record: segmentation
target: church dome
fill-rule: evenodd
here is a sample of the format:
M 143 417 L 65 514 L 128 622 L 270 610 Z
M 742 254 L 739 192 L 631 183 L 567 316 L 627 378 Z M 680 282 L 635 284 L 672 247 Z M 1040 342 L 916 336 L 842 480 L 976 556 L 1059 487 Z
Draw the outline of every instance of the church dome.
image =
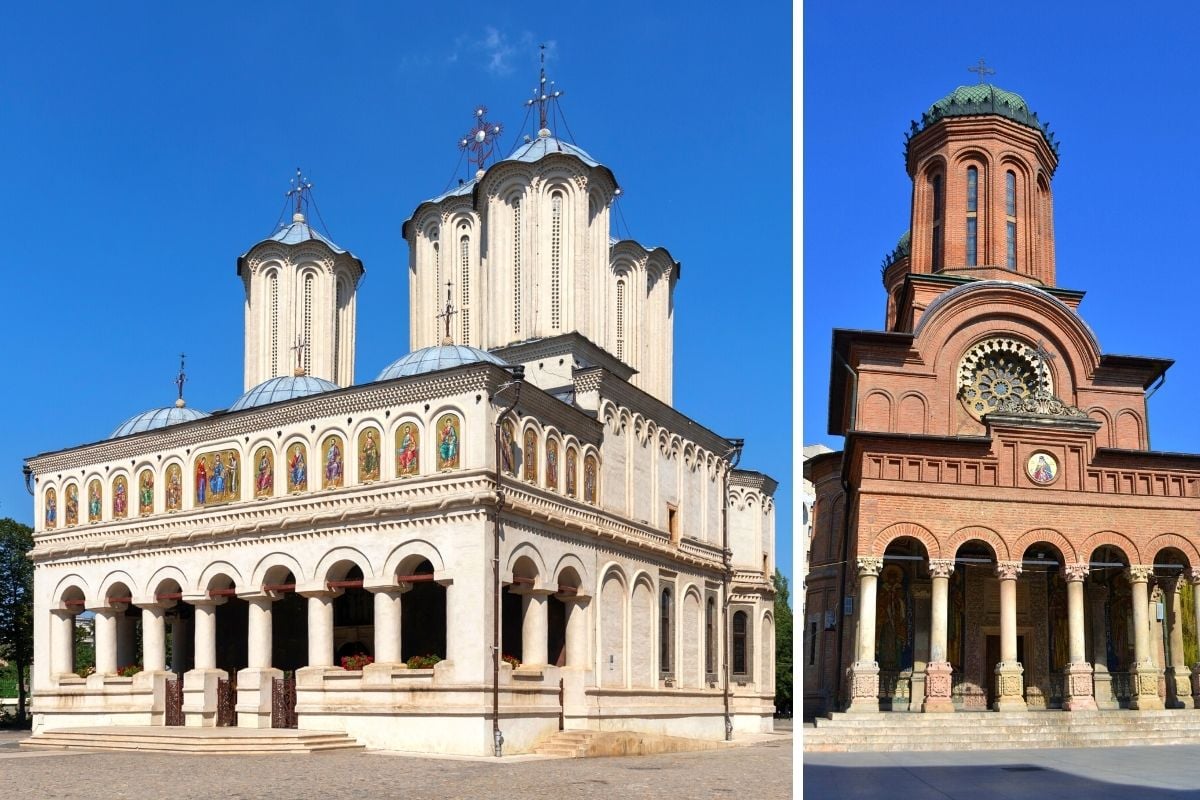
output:
M 123 422 L 108 438 L 113 439 L 204 418 L 211 415 L 204 412 L 181 406 L 173 406 L 151 409 L 136 415 Z
M 438 371 L 472 363 L 490 363 L 500 366 L 507 366 L 505 361 L 486 351 L 464 345 L 442 345 L 423 348 L 408 354 L 390 364 L 377 376 L 376 381 L 381 381 Z
M 910 138 L 943 118 L 969 116 L 998 115 L 1039 131 L 1055 154 L 1059 154 L 1059 144 L 1051 132 L 1047 124 L 1039 120 L 1037 114 L 1030 109 L 1024 98 L 1017 94 L 986 83 L 959 86 L 949 94 L 934 102 L 922 116 L 920 122 L 913 122 Z
M 601 164 L 591 157 L 587 152 L 575 145 L 551 136 L 540 136 L 522 144 L 509 156 L 502 161 L 514 161 L 532 163 L 555 153 L 574 156 L 578 158 L 590 167 L 597 167 Z
M 317 394 L 342 388 L 330 381 L 306 375 L 300 376 L 284 376 L 272 378 L 253 387 L 245 393 L 229 408 L 230 412 L 256 407 Z

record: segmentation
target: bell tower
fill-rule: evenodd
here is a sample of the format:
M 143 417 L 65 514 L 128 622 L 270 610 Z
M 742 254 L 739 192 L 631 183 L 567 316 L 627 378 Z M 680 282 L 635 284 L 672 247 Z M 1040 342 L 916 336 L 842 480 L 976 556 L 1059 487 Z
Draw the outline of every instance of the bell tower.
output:
M 1049 129 L 1018 95 L 982 81 L 990 70 L 982 63 L 971 70 L 980 73 L 979 84 L 962 86 L 933 104 L 912 126 L 906 142 L 906 169 L 913 182 L 910 231 L 884 263 L 884 284 L 888 291 L 887 329 L 910 330 L 913 304 L 921 304 L 913 291 L 903 291 L 908 275 L 935 275 L 963 279 L 1000 279 L 1050 288 L 1055 286 L 1055 262 L 1051 181 L 1058 163 L 1059 148 Z

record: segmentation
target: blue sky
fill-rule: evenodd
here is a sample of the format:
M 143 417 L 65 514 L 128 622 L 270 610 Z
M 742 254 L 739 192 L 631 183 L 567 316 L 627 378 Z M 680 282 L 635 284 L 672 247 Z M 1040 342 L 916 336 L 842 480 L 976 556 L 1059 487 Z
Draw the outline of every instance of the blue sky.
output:
M 561 104 L 574 141 L 612 169 L 623 187 L 617 234 L 667 248 L 684 266 L 676 297 L 675 405 L 719 434 L 748 440 L 742 464 L 777 478 L 779 562 L 790 575 L 792 455 L 791 88 L 791 16 L 786 3 L 772 3 L 747 16 L 704 4 L 608 2 L 576 12 L 570 4 L 431 4 L 290 2 L 265 4 L 78 6 L 69 12 L 26 3 L 6 11 L 0 46 L 0 151 L 5 154 L 0 219 L 6 249 L 5 284 L 0 303 L 9 338 L 1 353 L 0 515 L 31 522 L 32 504 L 19 473 L 24 456 L 102 439 L 129 415 L 173 401 L 178 352 L 188 353 L 188 403 L 205 411 L 227 407 L 242 392 L 242 290 L 235 274 L 235 257 L 272 232 L 296 166 L 310 178 L 330 237 L 362 258 L 368 272 L 359 294 L 357 381 L 371 380 L 387 363 L 407 352 L 407 249 L 399 227 L 416 206 L 464 174 L 455 141 L 471 127 L 473 106 L 483 103 L 505 127 L 505 153 L 518 141 L 526 97 L 537 82 L 537 42 L 549 42 L 549 74 L 566 93 Z
M 831 328 L 880 329 L 887 302 L 880 281 L 880 263 L 909 225 L 911 185 L 903 160 L 904 134 L 912 120 L 957 86 L 978 81 L 967 69 L 983 57 L 996 71 L 992 83 L 1022 95 L 1061 140 L 1061 159 L 1053 183 L 1058 286 L 1088 291 L 1079 311 L 1107 353 L 1175 358 L 1164 385 L 1149 401 L 1152 449 L 1200 453 L 1200 428 L 1194 422 L 1200 372 L 1194 329 L 1200 258 L 1194 228 L 1200 209 L 1194 146 L 1200 139 L 1200 95 L 1193 80 L 1200 12 L 1182 4 L 1149 4 L 1130 15 L 1128 3 L 1056 4 L 1016 2 L 989 9 L 970 4 L 929 2 L 914 7 L 850 2 L 806 5 L 804 23 L 804 245 L 803 440 L 841 448 L 841 439 L 826 435 Z

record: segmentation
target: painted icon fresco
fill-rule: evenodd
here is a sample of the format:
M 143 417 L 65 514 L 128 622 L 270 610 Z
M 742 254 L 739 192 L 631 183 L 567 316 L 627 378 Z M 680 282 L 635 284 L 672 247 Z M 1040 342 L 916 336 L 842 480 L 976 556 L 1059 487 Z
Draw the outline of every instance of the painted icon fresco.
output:
M 523 478 L 528 481 L 536 482 L 537 478 L 538 442 L 537 432 L 534 429 L 530 428 L 525 431 L 523 439 Z
M 405 422 L 396 430 L 396 476 L 409 476 L 419 474 L 420 469 L 419 464 L 420 431 L 414 423 Z
M 909 577 L 907 572 L 898 565 L 892 564 L 884 568 L 878 580 L 878 593 L 876 619 L 876 653 L 880 668 L 893 671 L 912 667 L 913 624 Z
M 501 426 L 501 444 L 500 449 L 501 469 L 506 473 L 515 477 L 519 453 L 515 440 L 514 427 L 512 421 L 505 421 Z
M 297 443 L 290 446 L 287 452 L 287 492 L 295 492 L 306 491 L 308 487 L 307 454 L 305 445 Z
M 240 499 L 240 463 L 237 452 L 232 449 L 202 454 L 196 458 L 193 476 L 194 499 L 196 507 L 218 505 Z
M 154 475 L 153 471 L 149 469 L 145 469 L 139 474 L 138 481 L 138 514 L 144 516 L 153 513 L 154 507 Z
M 458 468 L 460 464 L 460 422 L 454 414 L 444 414 L 437 423 L 437 470 Z
M 78 488 L 76 484 L 71 483 L 66 486 L 65 493 L 65 525 L 73 525 L 78 524 L 79 518 L 79 507 Z
M 573 448 L 567 448 L 565 464 L 565 491 L 567 496 L 572 498 L 577 497 L 577 451 Z
M 269 497 L 273 495 L 274 470 L 273 453 L 271 447 L 263 446 L 257 449 L 254 456 L 254 497 Z
M 44 506 L 44 528 L 48 530 L 56 529 L 58 512 L 57 509 L 57 496 L 55 488 L 48 488 L 45 493 Z
M 113 480 L 112 499 L 112 518 L 117 519 L 122 519 L 127 517 L 128 513 L 128 482 L 125 476 L 118 476 Z
M 550 489 L 558 489 L 559 450 L 559 446 L 557 440 L 553 438 L 548 438 L 546 446 L 546 466 L 545 477 L 546 487 Z
M 381 435 L 377 428 L 367 428 L 358 434 L 358 481 L 363 482 L 376 481 L 380 479 L 381 475 L 380 445 Z
M 170 464 L 166 471 L 165 506 L 167 511 L 178 511 L 182 509 L 183 486 L 182 481 L 182 467 L 178 464 Z
M 1027 473 L 1033 482 L 1044 485 L 1052 483 L 1058 477 L 1058 465 L 1055 458 L 1050 453 L 1038 452 L 1031 455 L 1027 461 Z
M 322 488 L 334 488 L 344 486 L 344 447 L 341 437 L 336 435 L 329 435 L 321 444 L 322 470 Z
M 89 522 L 97 522 L 101 520 L 102 514 L 102 488 L 99 480 L 92 480 L 88 486 L 88 502 L 87 509 Z
M 585 457 L 584 462 L 583 498 L 585 502 L 595 504 L 598 492 L 597 482 L 598 480 L 598 465 L 595 456 L 589 454 Z

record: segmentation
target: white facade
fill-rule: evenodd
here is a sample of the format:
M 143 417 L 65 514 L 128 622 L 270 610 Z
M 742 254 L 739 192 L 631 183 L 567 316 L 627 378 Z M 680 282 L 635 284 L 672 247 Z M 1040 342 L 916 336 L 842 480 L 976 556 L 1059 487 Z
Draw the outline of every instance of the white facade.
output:
M 217 725 L 227 680 L 236 682 L 236 725 L 260 728 L 272 725 L 272 692 L 285 671 L 294 673 L 299 728 L 345 731 L 369 747 L 471 754 L 492 753 L 494 702 L 506 753 L 527 751 L 562 728 L 628 730 L 719 739 L 732 731 L 770 731 L 773 708 L 774 481 L 759 473 L 732 469 L 733 444 L 670 407 L 670 297 L 679 268 L 665 252 L 625 242 L 609 248 L 607 208 L 615 186 L 607 170 L 557 153 L 532 164 L 498 164 L 479 181 L 479 211 L 462 196 L 422 206 L 406 228 L 412 248 L 413 343 L 438 346 L 433 285 L 450 279 L 458 343 L 497 348 L 501 358 L 527 366 L 526 381 L 514 381 L 512 370 L 483 360 L 259 405 L 28 459 L 36 483 L 34 732 L 74 725 L 167 724 L 175 679 L 182 680 L 182 715 L 187 725 Z M 246 387 L 292 372 L 281 345 L 298 334 L 311 336 L 307 374 L 346 385 L 353 370 L 354 296 L 362 264 L 324 239 L 279 237 L 258 244 L 238 261 L 247 296 Z M 517 265 L 487 252 L 512 254 L 512 231 L 491 223 L 518 194 L 525 201 L 532 238 L 522 264 L 517 315 Z M 73 618 L 85 609 L 96 613 L 96 669 L 81 678 L 73 660 Z M 613 289 L 628 279 L 628 350 L 613 351 Z M 466 272 L 438 273 L 437 252 L 467 230 Z M 561 260 L 546 260 L 546 222 L 561 225 Z M 300 298 L 306 275 L 314 280 L 309 321 Z M 498 652 L 519 662 L 494 669 L 493 642 L 499 628 Z M 554 223 L 556 192 L 561 192 L 563 219 Z M 360 652 L 374 663 L 340 662 Z

